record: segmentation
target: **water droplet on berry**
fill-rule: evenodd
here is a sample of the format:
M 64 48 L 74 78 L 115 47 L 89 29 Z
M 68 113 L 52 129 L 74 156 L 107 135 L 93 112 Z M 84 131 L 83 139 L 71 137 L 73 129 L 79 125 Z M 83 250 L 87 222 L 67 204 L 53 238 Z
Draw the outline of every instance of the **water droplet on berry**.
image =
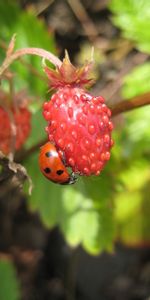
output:
M 105 160 L 109 160 L 110 158 L 110 152 L 107 151 L 105 154 Z
M 73 99 L 77 105 L 79 102 L 79 97 L 77 95 L 73 95 Z
M 81 159 L 82 157 L 82 160 L 87 161 L 88 161 L 88 157 L 86 155 L 82 155 Z
M 111 144 L 111 148 L 114 144 L 114 140 L 112 138 L 110 144 Z
M 104 137 L 104 142 L 108 144 L 110 141 L 110 136 L 107 134 L 105 134 Z
M 55 141 L 53 140 L 53 136 L 54 135 L 50 134 L 49 134 L 48 138 L 49 136 L 49 141 L 51 142 Z
M 99 123 L 100 130 L 103 130 L 104 129 L 104 125 L 103 121 L 100 120 Z
M 100 103 L 104 103 L 104 98 L 101 96 L 99 96 L 97 97 L 100 102 Z
M 98 147 L 102 145 L 102 139 L 101 138 L 97 138 L 96 140 L 96 144 Z
M 68 94 L 67 93 L 63 93 L 63 98 L 66 102 L 68 99 Z
M 57 105 L 58 106 L 60 106 L 62 102 L 62 100 L 58 97 L 55 102 Z
M 84 145 L 86 149 L 89 149 L 90 147 L 90 141 L 88 139 L 84 139 L 83 142 Z
M 107 108 L 106 104 L 103 103 L 101 106 L 101 107 L 103 111 L 103 112 L 107 112 Z
M 86 105 L 85 104 L 82 108 L 84 114 L 87 115 L 88 113 L 88 106 Z
M 92 102 L 95 104 L 99 104 L 100 102 L 98 98 L 99 97 L 93 97 Z
M 103 151 L 101 154 L 101 160 L 104 161 L 105 161 L 105 153 Z
M 44 110 L 48 110 L 49 106 L 49 102 L 46 102 L 43 104 L 43 108 Z
M 80 99 L 82 101 L 86 101 L 87 100 L 87 96 L 85 94 L 81 94 Z
M 97 114 L 101 114 L 102 112 L 102 110 L 101 105 L 97 105 L 96 110 Z
M 75 162 L 73 158 L 71 156 L 68 160 L 70 166 L 74 167 L 75 166 Z
M 45 130 L 48 134 L 49 130 L 48 126 L 47 125 L 45 128 Z
M 64 160 L 64 152 L 62 150 L 58 150 L 59 155 L 62 161 Z
M 96 131 L 95 126 L 92 124 L 88 126 L 88 131 L 90 134 L 94 134 Z
M 108 125 L 110 130 L 112 131 L 114 127 L 112 122 L 110 121 L 109 120 Z
M 90 159 L 93 160 L 95 159 L 95 155 L 92 151 L 92 153 L 90 153 Z
M 100 170 L 96 171 L 95 175 L 98 176 L 100 175 Z
M 96 171 L 96 164 L 94 163 L 92 163 L 91 168 L 92 173 L 93 172 Z
M 57 143 L 59 147 L 64 148 L 64 141 L 61 137 L 60 140 L 59 138 Z
M 97 164 L 97 171 L 101 171 L 103 166 L 103 162 L 102 161 L 98 161 Z
M 85 167 L 84 167 L 83 171 L 85 175 L 89 175 L 90 173 L 90 172 L 89 168 Z
M 91 104 L 89 107 L 89 109 L 91 113 L 95 113 L 95 106 Z
M 71 119 L 73 116 L 73 108 L 72 107 L 68 107 L 68 114 Z
M 51 125 L 53 129 L 57 128 L 57 122 L 54 120 L 52 120 L 50 124 Z
M 45 111 L 44 110 L 43 115 L 45 119 L 45 120 L 49 121 L 51 118 L 51 113 L 49 111 Z
M 103 115 L 102 118 L 102 122 L 103 120 L 104 124 L 108 124 L 109 120 L 107 115 Z
M 66 130 L 66 123 L 64 122 L 60 124 L 61 129 L 64 131 Z
M 111 113 L 112 114 L 110 109 L 108 107 L 107 109 L 107 114 L 110 118 L 111 117 Z
M 80 124 L 85 125 L 85 123 L 86 119 L 84 115 L 81 114 L 83 113 L 78 113 L 77 115 L 77 119 Z
M 73 131 L 72 129 L 71 134 L 74 139 L 77 139 L 77 132 L 74 130 Z
M 74 147 L 72 143 L 68 143 L 66 147 L 66 149 L 72 152 L 73 152 L 74 148 Z
M 55 102 L 55 100 L 57 96 L 56 94 L 53 94 L 51 98 L 52 103 L 54 100 Z

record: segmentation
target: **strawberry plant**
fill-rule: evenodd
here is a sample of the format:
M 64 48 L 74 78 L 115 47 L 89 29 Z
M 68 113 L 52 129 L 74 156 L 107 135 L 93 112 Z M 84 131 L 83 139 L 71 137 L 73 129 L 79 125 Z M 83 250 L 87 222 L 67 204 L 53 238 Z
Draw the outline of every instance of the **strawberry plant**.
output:
M 96 255 L 104 251 L 113 252 L 115 245 L 115 241 L 121 241 L 128 245 L 146 245 L 150 243 L 149 224 L 149 215 L 150 207 L 148 198 L 150 177 L 149 166 L 149 145 L 150 141 L 149 128 L 150 100 L 149 51 L 149 30 L 145 31 L 145 27 L 149 28 L 148 1 L 127 1 L 111 0 L 108 6 L 112 14 L 111 22 L 120 29 L 119 38 L 126 45 L 127 49 L 120 49 L 117 45 L 113 55 L 114 41 L 102 51 L 98 49 L 103 60 L 100 64 L 102 71 L 101 78 L 94 81 L 91 74 L 94 61 L 89 58 L 88 62 L 82 61 L 82 66 L 76 66 L 71 62 L 67 52 L 62 60 L 58 58 L 53 34 L 49 34 L 43 20 L 36 18 L 32 11 L 22 11 L 18 5 L 8 1 L 8 9 L 0 2 L 0 22 L 1 26 L 0 41 L 0 77 L 1 81 L 0 94 L 0 160 L 1 170 L 0 177 L 2 185 L 6 179 L 13 184 L 13 192 L 19 188 L 19 195 L 24 198 L 30 214 L 37 214 L 46 232 L 58 227 L 70 249 L 77 248 L 80 244 L 89 254 Z M 44 154 L 50 164 L 45 169 L 49 174 L 53 165 L 60 176 L 65 169 L 76 180 L 69 181 L 75 185 L 57 185 L 43 177 L 38 166 L 38 158 L 41 146 L 48 142 L 55 146 L 55 151 L 49 151 Z M 8 259 L 6 267 L 0 264 L 0 277 L 4 269 L 5 275 L 12 284 L 12 299 L 17 300 L 19 296 L 19 285 L 17 284 L 16 273 L 9 275 L 13 270 L 13 266 Z M 103 80 L 103 65 L 112 68 L 104 86 L 99 86 Z M 1 298 L 6 300 L 10 298 L 4 288 Z M 128 53 L 120 64 L 120 58 L 124 50 Z M 126 61 L 134 65 L 128 71 Z M 125 68 L 126 72 L 119 71 L 119 64 Z M 120 72 L 111 83 L 115 71 Z M 54 165 L 55 161 L 63 168 L 61 170 Z M 10 10 L 12 15 L 10 19 Z

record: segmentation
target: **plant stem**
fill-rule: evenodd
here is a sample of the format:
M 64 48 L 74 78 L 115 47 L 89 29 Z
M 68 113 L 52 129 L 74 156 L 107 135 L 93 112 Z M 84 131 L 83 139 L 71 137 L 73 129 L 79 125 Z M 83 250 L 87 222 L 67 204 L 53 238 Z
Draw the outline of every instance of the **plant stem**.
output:
M 118 103 L 111 107 L 110 108 L 112 112 L 112 116 L 115 116 L 121 113 L 130 111 L 137 108 L 150 104 L 150 92 L 145 94 L 139 95 L 129 100 L 124 100 Z
M 57 67 L 60 67 L 62 63 L 60 59 L 58 58 L 53 54 L 41 48 L 23 48 L 18 50 L 12 54 L 6 57 L 3 63 L 0 68 L 0 77 L 4 72 L 12 63 L 14 61 L 23 56 L 28 54 L 32 55 L 36 55 L 41 57 L 47 60 L 48 60 Z
M 16 162 L 20 162 L 26 159 L 27 158 L 43 145 L 47 142 L 47 138 L 45 138 L 43 139 L 34 145 L 29 148 L 30 149 L 24 150 L 20 153 L 17 153 L 15 159 Z

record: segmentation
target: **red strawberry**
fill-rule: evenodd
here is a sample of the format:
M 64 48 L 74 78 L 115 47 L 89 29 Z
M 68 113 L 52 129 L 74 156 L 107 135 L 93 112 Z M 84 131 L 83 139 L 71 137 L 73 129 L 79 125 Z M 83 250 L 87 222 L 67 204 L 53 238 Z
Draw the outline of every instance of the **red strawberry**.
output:
M 15 149 L 17 150 L 21 148 L 21 147 L 25 142 L 30 132 L 31 127 L 30 124 L 31 119 L 31 115 L 27 108 L 20 108 L 18 107 L 16 111 L 14 107 L 12 107 L 9 109 L 13 119 L 13 123 L 15 124 L 16 134 L 15 138 L 14 136 L 15 142 Z M 12 140 L 12 135 L 11 122 L 10 117 L 8 113 L 4 108 L 0 106 L 0 121 L 1 119 L 0 126 L 0 151 L 7 155 L 12 149 L 11 150 Z
M 89 70 L 89 65 L 84 67 L 81 69 L 77 69 L 72 65 L 66 56 L 61 67 L 55 71 L 46 68 L 45 70 L 51 82 L 51 86 L 57 88 L 57 92 L 52 97 L 50 102 L 44 103 L 44 109 L 43 114 L 48 123 L 46 130 L 49 136 L 49 140 L 55 144 L 57 149 L 62 157 L 65 157 L 66 166 L 71 167 L 73 171 L 82 175 L 99 175 L 104 166 L 110 157 L 110 149 L 113 144 L 111 137 L 111 132 L 113 128 L 112 122 L 110 120 L 111 112 L 109 108 L 104 104 L 104 100 L 101 96 L 95 97 L 90 94 L 84 89 L 84 85 L 90 81 L 87 78 L 87 74 Z

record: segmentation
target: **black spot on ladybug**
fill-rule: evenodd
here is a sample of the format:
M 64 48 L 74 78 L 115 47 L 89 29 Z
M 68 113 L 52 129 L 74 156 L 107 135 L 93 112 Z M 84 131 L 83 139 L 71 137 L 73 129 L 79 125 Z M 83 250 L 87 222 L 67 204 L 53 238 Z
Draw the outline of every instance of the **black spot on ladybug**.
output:
M 51 173 L 51 169 L 47 167 L 47 168 L 44 169 L 44 172 L 47 174 Z
M 57 172 L 57 175 L 61 175 L 65 172 L 62 170 L 57 170 L 56 174 Z
M 46 158 L 47 157 L 51 157 L 52 156 L 52 152 L 49 151 L 45 153 Z

